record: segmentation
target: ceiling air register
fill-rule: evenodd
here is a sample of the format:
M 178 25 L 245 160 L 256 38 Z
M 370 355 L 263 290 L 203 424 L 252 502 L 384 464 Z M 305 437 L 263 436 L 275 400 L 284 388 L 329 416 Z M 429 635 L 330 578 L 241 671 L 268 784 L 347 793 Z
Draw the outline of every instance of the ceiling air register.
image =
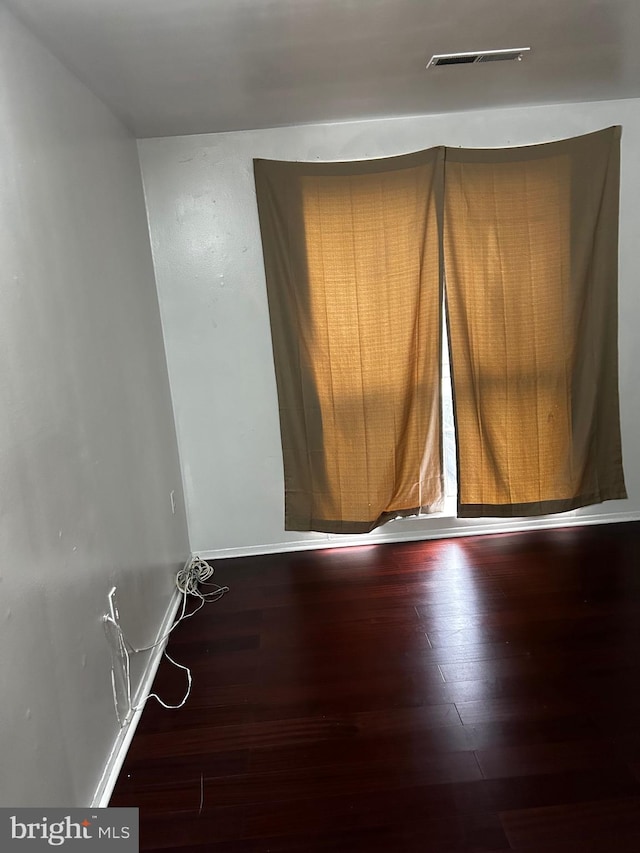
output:
M 488 62 L 505 61 L 521 61 L 524 55 L 530 51 L 530 47 L 517 48 L 456 53 L 433 55 L 426 67 L 428 68 L 453 65 L 484 63 Z

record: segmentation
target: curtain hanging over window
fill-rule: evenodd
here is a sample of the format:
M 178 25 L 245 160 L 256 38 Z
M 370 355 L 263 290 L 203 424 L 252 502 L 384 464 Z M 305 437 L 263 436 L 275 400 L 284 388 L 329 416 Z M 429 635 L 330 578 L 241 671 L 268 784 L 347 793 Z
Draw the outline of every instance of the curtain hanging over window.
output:
M 441 334 L 441 260 L 436 203 L 441 196 L 442 152 L 436 149 L 390 160 L 331 164 L 254 162 L 267 281 L 285 473 L 285 529 L 349 533 L 366 532 L 393 517 L 440 510 L 443 497 L 440 366 Z
M 483 150 L 446 149 L 445 173 L 445 266 L 459 473 L 458 516 L 526 516 L 560 512 L 610 499 L 625 498 L 619 423 L 617 347 L 617 290 L 619 154 L 620 127 L 554 143 L 513 149 Z
M 292 163 L 258 160 L 254 163 L 276 371 L 285 475 L 285 529 L 349 533 L 366 532 L 393 517 L 438 511 L 442 508 L 441 365 L 441 303 L 445 283 L 456 424 L 460 516 L 517 516 L 557 512 L 626 495 L 622 471 L 617 384 L 617 242 L 620 128 L 613 128 L 575 139 L 523 148 L 487 150 L 438 148 L 399 157 L 347 163 Z

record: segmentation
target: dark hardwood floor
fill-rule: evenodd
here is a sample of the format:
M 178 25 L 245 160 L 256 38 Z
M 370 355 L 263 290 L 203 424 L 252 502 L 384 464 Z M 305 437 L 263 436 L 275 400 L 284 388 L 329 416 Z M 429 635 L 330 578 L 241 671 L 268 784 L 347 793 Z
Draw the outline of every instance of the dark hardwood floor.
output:
M 392 853 L 527 850 L 548 853 L 638 853 L 640 849 L 640 523 L 633 523 L 245 558 L 216 562 L 216 581 L 231 586 L 228 595 L 176 628 L 168 652 L 193 669 L 193 692 L 185 708 L 174 712 L 149 701 L 113 795 L 112 806 L 140 806 L 141 850 L 190 853 L 379 852 Z M 169 703 L 180 698 L 184 679 L 164 661 L 154 686 Z

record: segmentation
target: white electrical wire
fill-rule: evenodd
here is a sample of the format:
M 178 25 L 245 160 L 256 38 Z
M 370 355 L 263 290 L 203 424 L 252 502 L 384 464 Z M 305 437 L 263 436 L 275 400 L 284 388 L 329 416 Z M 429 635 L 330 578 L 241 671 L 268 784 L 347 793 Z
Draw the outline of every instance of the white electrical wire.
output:
M 173 630 L 183 621 L 198 612 L 206 603 L 217 601 L 230 589 L 226 586 L 222 587 L 209 581 L 215 571 L 210 565 L 195 555 L 176 575 L 176 584 L 183 597 L 181 613 L 169 630 L 152 645 L 141 648 L 135 648 L 128 641 L 119 623 L 110 615 L 104 615 L 103 620 L 112 655 L 111 679 L 114 704 L 119 724 L 122 726 L 129 714 L 142 708 L 148 699 L 155 698 L 165 709 L 178 709 L 184 706 L 190 695 L 192 684 L 192 674 L 190 668 L 178 663 L 164 650 L 163 654 L 173 665 L 187 673 L 187 689 L 181 702 L 175 705 L 166 704 L 156 693 L 151 693 L 133 707 L 131 689 L 130 655 L 153 650 L 166 641 Z M 118 707 L 115 668 L 114 651 L 118 654 L 119 660 L 123 663 L 128 712 L 123 722 Z M 186 614 L 187 599 L 189 595 L 199 598 L 201 603 L 192 611 Z M 107 625 L 112 625 L 116 634 L 115 645 L 107 630 Z M 204 593 L 199 589 L 200 585 L 216 587 L 210 592 Z
M 117 621 L 110 615 L 104 615 L 103 620 L 104 628 L 111 654 L 111 681 L 113 698 L 115 710 L 119 725 L 122 727 L 126 721 L 131 708 L 130 659 L 123 633 Z M 117 659 L 123 663 L 127 702 L 127 711 L 124 719 L 121 717 L 118 705 L 118 699 L 116 683 L 116 659 L 115 654 L 119 655 Z M 110 624 L 115 629 L 116 641 L 111 637 L 107 628 Z
M 178 709 L 184 706 L 190 695 L 192 684 L 192 674 L 190 668 L 178 663 L 170 657 L 166 650 L 162 653 L 173 665 L 187 673 L 187 688 L 184 696 L 180 703 L 173 705 L 167 704 L 155 693 L 150 693 L 139 703 L 131 709 L 134 712 L 142 708 L 148 699 L 154 698 L 158 701 L 160 705 L 166 709 Z

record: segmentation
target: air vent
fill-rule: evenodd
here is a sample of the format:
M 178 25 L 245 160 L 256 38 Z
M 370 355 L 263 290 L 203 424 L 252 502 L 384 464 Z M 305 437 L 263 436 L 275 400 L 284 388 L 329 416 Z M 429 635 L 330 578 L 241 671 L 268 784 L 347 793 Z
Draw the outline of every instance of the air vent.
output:
M 479 60 L 479 54 L 469 54 L 467 55 L 458 55 L 434 57 L 435 62 L 433 64 L 438 66 L 460 64 L 468 64 L 473 63 Z
M 501 61 L 508 61 L 521 60 L 526 53 L 531 50 L 529 46 L 523 48 L 494 50 L 435 55 L 429 61 L 427 68 L 463 64 L 470 64 Z

